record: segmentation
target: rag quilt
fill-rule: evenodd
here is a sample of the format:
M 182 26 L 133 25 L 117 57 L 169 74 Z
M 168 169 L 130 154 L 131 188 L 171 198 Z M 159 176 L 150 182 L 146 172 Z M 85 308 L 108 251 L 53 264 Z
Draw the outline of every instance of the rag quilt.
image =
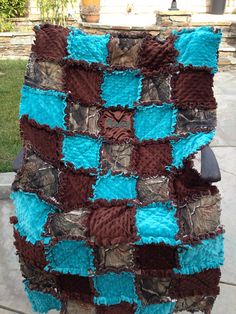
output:
M 216 120 L 216 101 L 213 94 L 213 77 L 217 70 L 218 49 L 222 33 L 209 27 L 204 27 L 174 31 L 165 39 L 145 33 L 107 33 L 101 35 L 86 33 L 78 29 L 45 24 L 35 27 L 36 36 L 31 52 L 21 93 L 20 112 L 20 131 L 24 146 L 23 163 L 16 176 L 11 197 L 15 207 L 15 216 L 10 218 L 14 228 L 15 245 L 24 281 L 25 291 L 35 312 L 46 313 L 53 309 L 63 314 L 168 314 L 182 311 L 210 313 L 219 290 L 220 267 L 223 263 L 223 228 L 220 222 L 220 198 L 218 188 L 202 178 L 193 166 L 194 155 L 211 142 L 215 134 Z

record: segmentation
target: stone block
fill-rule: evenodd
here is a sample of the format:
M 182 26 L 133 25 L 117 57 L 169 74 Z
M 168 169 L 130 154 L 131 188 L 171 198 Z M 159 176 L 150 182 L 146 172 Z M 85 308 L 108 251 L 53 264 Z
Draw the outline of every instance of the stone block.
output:
M 165 27 L 174 26 L 186 26 L 190 24 L 191 20 L 191 12 L 188 11 L 176 10 L 177 11 L 173 10 L 174 11 L 168 10 L 170 11 L 156 11 L 156 24 L 158 25 L 162 24 L 161 25 Z

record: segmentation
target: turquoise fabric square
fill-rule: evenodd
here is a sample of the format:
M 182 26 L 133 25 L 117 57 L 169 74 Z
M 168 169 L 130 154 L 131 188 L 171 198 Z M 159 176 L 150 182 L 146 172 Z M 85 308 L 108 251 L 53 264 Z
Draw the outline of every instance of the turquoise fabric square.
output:
M 90 168 L 98 168 L 100 155 L 101 141 L 88 136 L 78 135 L 73 136 L 65 136 L 63 141 L 62 148 L 62 153 L 64 157 L 62 159 L 65 163 L 69 162 L 73 164 L 76 169 L 83 168 L 87 169 Z
M 135 314 L 169 314 L 173 313 L 174 310 L 176 305 L 176 302 L 165 302 L 167 303 L 152 304 L 144 306 L 140 305 L 137 308 L 135 312 Z
M 45 231 L 44 227 L 47 221 L 48 215 L 58 212 L 54 207 L 39 199 L 39 197 L 35 194 L 26 192 L 18 191 L 11 194 L 11 198 L 13 201 L 15 207 L 15 211 L 18 222 L 15 226 L 16 230 L 20 233 L 21 236 L 25 236 L 26 240 L 34 244 L 38 241 L 46 239 L 41 235 Z
M 202 243 L 193 246 L 189 245 L 183 245 L 183 249 L 181 253 L 178 253 L 179 257 L 180 269 L 174 269 L 175 272 L 185 275 L 190 275 L 207 269 L 218 268 L 224 263 L 224 240 L 223 235 L 219 235 L 215 238 L 211 239 L 202 240 Z
M 132 176 L 128 177 L 129 176 L 117 175 L 111 175 L 111 173 L 106 174 L 106 175 L 98 177 L 98 178 L 95 185 L 93 186 L 94 190 L 94 195 L 93 200 L 100 199 L 105 199 L 109 201 L 113 200 L 126 199 L 135 199 L 137 196 L 136 188 L 137 178 Z
M 56 298 L 52 295 L 48 293 L 44 293 L 36 290 L 31 290 L 29 287 L 29 283 L 26 279 L 24 282 L 25 288 L 26 293 L 28 298 L 29 299 L 32 306 L 33 311 L 36 312 L 44 314 L 51 310 L 60 310 L 62 306 L 61 301 Z
M 46 258 L 49 263 L 45 268 L 45 270 L 53 271 L 57 271 L 64 274 L 70 274 L 83 276 L 87 276 L 92 273 L 95 269 L 94 262 L 93 249 L 87 245 L 84 240 L 79 241 L 71 240 L 62 240 L 57 243 L 48 249 L 46 253 Z
M 206 145 L 210 143 L 213 138 L 215 134 L 215 131 L 212 131 L 208 133 L 201 132 L 194 134 L 190 133 L 186 138 L 182 138 L 177 141 L 171 141 L 172 149 L 172 159 L 173 157 L 172 166 L 173 166 L 177 168 L 183 167 L 183 161 L 192 154 L 197 152 L 201 147 Z
M 173 105 L 164 103 L 163 105 L 159 106 L 160 105 L 142 106 L 138 107 L 135 112 L 134 119 L 134 128 L 136 137 L 140 140 L 146 140 L 153 139 L 155 140 L 169 136 L 173 134 L 175 130 L 177 109 L 175 109 Z
M 33 119 L 40 124 L 45 124 L 53 128 L 57 127 L 66 130 L 65 121 L 64 119 L 65 115 L 65 110 L 67 105 L 66 100 L 67 95 L 64 93 L 51 90 L 43 90 L 32 88 L 27 86 L 23 86 L 21 93 L 20 109 L 19 113 L 20 117 L 23 115 L 28 115 L 30 119 Z
M 139 101 L 141 95 L 142 83 L 142 76 L 140 75 L 138 70 L 127 70 L 123 71 L 104 72 L 102 88 L 102 93 L 101 97 L 105 102 L 104 107 L 117 106 L 119 105 L 125 107 L 132 108 L 134 107 L 134 103 Z
M 143 207 L 137 207 L 136 214 L 136 224 L 138 236 L 140 236 L 140 240 L 136 243 L 140 245 L 144 244 L 159 243 L 163 242 L 170 245 L 175 245 L 181 243 L 177 240 L 175 238 L 179 230 L 176 216 L 176 208 L 172 206 L 169 202 L 163 203 L 159 202 L 157 203 L 153 203 Z
M 94 303 L 99 305 L 103 304 L 104 305 L 110 305 L 117 304 L 121 302 L 127 302 L 131 303 L 138 302 L 138 298 L 135 289 L 135 275 L 130 272 L 124 272 L 118 273 L 111 272 L 93 277 L 94 287 L 99 295 L 94 297 Z
M 189 29 L 184 29 L 180 31 L 173 31 L 173 35 L 177 36 L 177 39 L 175 40 L 174 47 L 178 50 L 179 54 L 177 57 L 177 61 L 185 66 L 192 65 L 196 67 L 203 67 L 205 66 L 212 69 L 212 73 L 217 73 L 217 53 L 221 40 L 222 34 L 219 30 L 215 32 L 212 27 L 199 27 L 201 28 Z
M 75 28 L 71 28 L 71 30 L 67 39 L 68 45 L 67 44 L 68 59 L 83 60 L 89 63 L 101 63 L 107 66 L 108 46 L 107 48 L 110 38 L 110 34 L 100 35 L 86 34 L 80 30 Z

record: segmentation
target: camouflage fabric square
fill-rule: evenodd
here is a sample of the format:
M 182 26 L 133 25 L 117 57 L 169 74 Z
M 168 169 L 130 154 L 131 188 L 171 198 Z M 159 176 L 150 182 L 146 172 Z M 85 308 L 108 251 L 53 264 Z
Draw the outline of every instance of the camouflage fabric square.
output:
M 14 181 L 12 197 L 15 207 L 15 215 L 11 219 L 14 229 L 15 245 L 24 278 L 25 290 L 35 312 L 46 313 L 53 309 L 65 314 L 169 314 L 182 311 L 210 313 L 219 290 L 220 268 L 224 261 L 223 242 L 223 229 L 220 223 L 220 196 L 217 188 L 202 178 L 194 168 L 192 161 L 196 153 L 211 142 L 216 128 L 216 102 L 213 92 L 213 76 L 217 69 L 217 52 L 221 37 L 221 31 L 206 27 L 174 31 L 164 40 L 146 33 L 109 33 L 101 35 L 87 34 L 76 28 L 66 28 L 45 24 L 35 28 L 36 37 L 27 67 L 20 106 L 20 130 L 24 148 L 23 164 Z

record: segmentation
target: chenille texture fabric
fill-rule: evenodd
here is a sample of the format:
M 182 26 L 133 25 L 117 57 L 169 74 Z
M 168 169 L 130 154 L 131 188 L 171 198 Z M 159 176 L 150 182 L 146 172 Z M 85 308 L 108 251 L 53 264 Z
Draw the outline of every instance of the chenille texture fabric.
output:
M 217 69 L 217 54 L 222 32 L 206 27 L 174 31 L 164 40 L 146 33 L 116 33 L 101 35 L 87 34 L 76 28 L 65 29 L 61 27 L 45 24 L 35 28 L 36 37 L 28 63 L 20 106 L 20 127 L 24 150 L 23 166 L 18 170 L 13 186 L 12 199 L 15 206 L 15 215 L 10 219 L 13 225 L 16 249 L 24 279 L 25 292 L 32 304 L 33 312 L 46 313 L 53 309 L 65 314 L 168 314 L 182 311 L 210 313 L 219 291 L 220 267 L 224 262 L 223 241 L 223 228 L 220 222 L 220 196 L 217 187 L 202 179 L 200 175 L 193 167 L 194 155 L 213 140 L 216 126 L 216 103 L 213 93 L 213 76 Z

